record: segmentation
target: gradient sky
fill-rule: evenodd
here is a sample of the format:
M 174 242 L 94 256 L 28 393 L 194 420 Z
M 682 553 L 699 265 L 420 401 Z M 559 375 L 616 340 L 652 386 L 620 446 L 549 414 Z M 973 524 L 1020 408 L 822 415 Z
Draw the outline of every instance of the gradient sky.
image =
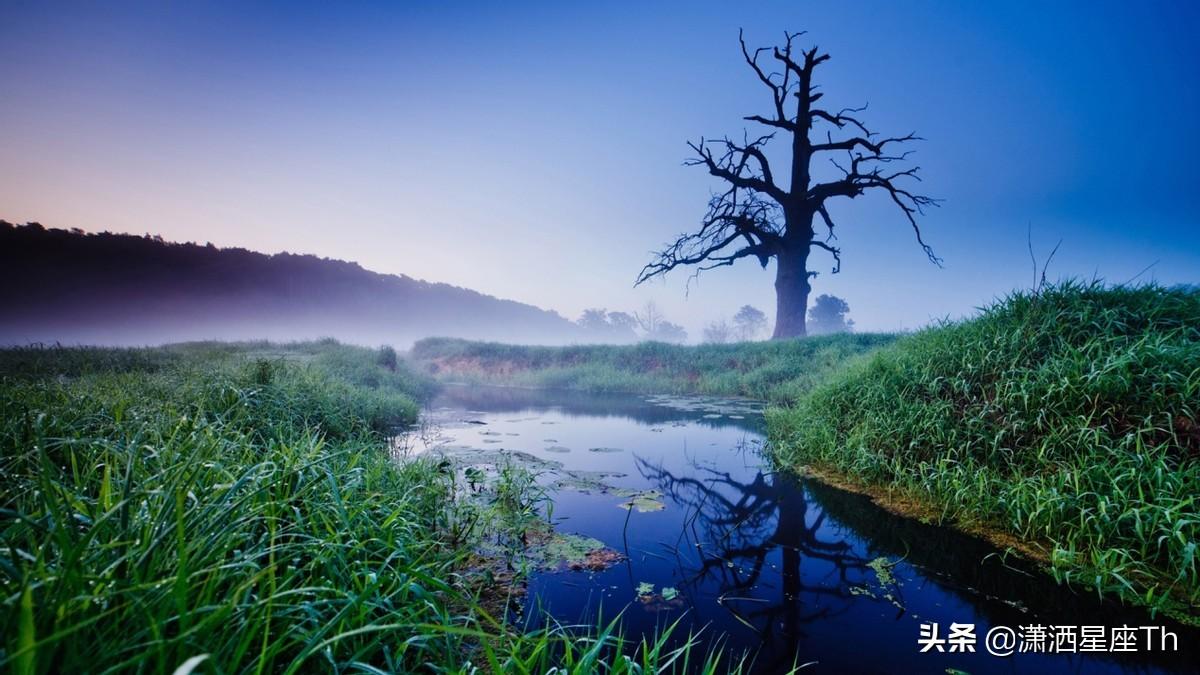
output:
M 838 204 L 843 273 L 816 278 L 815 290 L 845 297 L 861 329 L 917 328 L 933 318 L 958 316 L 1032 280 L 1025 231 L 1041 255 L 1063 239 L 1049 274 L 1128 279 L 1175 283 L 1200 281 L 1200 43 L 1200 2 L 984 3 L 980 2 L 530 3 L 313 3 L 63 3 L 9 1 L 0 5 L 0 219 L 143 234 L 272 252 L 289 250 L 357 261 L 370 269 L 453 283 L 577 316 L 587 306 L 632 310 L 651 299 L 698 337 L 702 325 L 750 303 L 774 313 L 773 275 L 750 262 L 706 273 L 685 293 L 686 271 L 634 290 L 631 283 L 651 251 L 697 223 L 713 183 L 701 169 L 681 167 L 688 139 L 742 133 L 741 116 L 765 111 L 770 97 L 740 59 L 736 31 L 743 26 L 751 43 L 771 44 L 786 30 L 803 30 L 834 58 L 817 72 L 831 108 L 871 103 L 867 118 L 882 133 L 918 132 L 927 139 L 916 149 L 926 192 L 946 201 L 924 221 L 926 238 L 946 261 L 944 270 L 928 264 L 903 219 L 879 197 Z

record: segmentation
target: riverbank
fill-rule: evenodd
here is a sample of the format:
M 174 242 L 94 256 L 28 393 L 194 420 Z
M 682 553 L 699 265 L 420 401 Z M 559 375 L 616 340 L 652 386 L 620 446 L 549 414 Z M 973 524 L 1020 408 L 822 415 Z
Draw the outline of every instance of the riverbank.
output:
M 1200 349 L 1200 294 L 1154 287 L 1120 288 L 1070 284 L 1036 293 L 1018 293 L 984 310 L 978 318 L 921 331 L 846 368 L 788 408 L 767 413 L 777 458 L 788 466 L 813 465 L 870 492 L 889 491 L 907 496 L 942 522 L 1013 536 L 1036 553 L 1060 581 L 1096 590 L 1196 621 L 1200 595 L 1200 569 L 1195 555 L 1200 525 Z
M 897 334 L 841 334 L 796 340 L 690 346 L 651 342 L 629 345 L 586 345 L 562 347 L 523 346 L 440 338 L 424 339 L 415 344 L 409 356 L 417 370 L 442 380 L 606 392 L 662 394 L 697 394 L 746 397 L 772 401 L 794 400 L 841 367 L 848 360 L 896 341 Z
M 405 672 L 431 668 L 453 672 L 542 672 L 567 663 L 566 672 L 629 672 L 631 663 L 610 656 L 620 650 L 644 666 L 669 670 L 686 661 L 695 644 L 668 649 L 665 642 L 624 644 L 616 622 L 573 633 L 557 626 L 525 634 L 504 625 L 503 606 L 489 589 L 518 582 L 516 574 L 479 559 L 481 537 L 505 536 L 505 527 L 533 527 L 539 500 L 515 469 L 466 495 L 453 468 L 435 458 L 395 460 L 388 438 L 399 427 L 413 423 L 435 384 L 407 367 L 390 348 L 374 350 L 323 342 L 292 344 L 189 344 L 150 349 L 34 348 L 0 350 L 0 540 L 6 553 L 0 566 L 0 665 L 22 675 L 53 672 L 219 670 L 223 672 L 304 672 L 324 669 Z M 711 658 L 696 652 L 692 664 Z
M 416 369 L 442 379 L 648 393 L 710 393 L 765 398 L 775 403 L 766 418 L 776 460 L 794 470 L 811 470 L 842 485 L 874 496 L 888 508 L 970 531 L 1041 562 L 1058 580 L 1195 622 L 1200 601 L 1200 502 L 1200 295 L 1193 290 L 1069 283 L 1037 293 L 1017 293 L 991 306 L 972 319 L 935 326 L 908 336 L 845 335 L 769 343 L 684 347 L 659 344 L 546 348 L 431 339 L 417 344 L 412 355 Z

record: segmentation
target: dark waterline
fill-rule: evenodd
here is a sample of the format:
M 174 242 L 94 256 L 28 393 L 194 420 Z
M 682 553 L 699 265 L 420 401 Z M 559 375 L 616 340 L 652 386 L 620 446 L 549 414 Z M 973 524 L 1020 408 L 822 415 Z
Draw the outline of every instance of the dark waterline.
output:
M 682 617 L 679 639 L 696 630 L 709 645 L 719 638 L 727 653 L 753 652 L 758 673 L 784 672 L 795 663 L 816 662 L 803 672 L 947 672 L 947 668 L 973 673 L 1058 672 L 1197 672 L 1199 631 L 1059 585 L 1043 573 L 973 537 L 890 514 L 865 498 L 818 482 L 773 471 L 762 454 L 763 419 L 748 402 L 503 388 L 447 386 L 428 415 L 443 422 L 441 443 L 526 453 L 573 470 L 609 472 L 604 482 L 614 488 L 661 491 L 664 510 L 643 512 L 618 507 L 625 499 L 609 491 L 561 489 L 554 494 L 553 515 L 558 531 L 592 536 L 628 556 L 628 561 L 602 572 L 552 571 L 533 574 L 524 611 L 509 618 L 533 628 L 549 615 L 562 624 L 589 623 L 621 613 L 626 634 L 635 639 Z M 991 626 L 1163 626 L 1178 634 L 1179 652 L 990 655 L 983 649 L 983 636 Z M 920 653 L 917 641 L 921 622 L 938 622 L 944 638 L 951 622 L 976 624 L 977 653 Z M 639 597 L 638 587 L 650 583 L 653 593 Z

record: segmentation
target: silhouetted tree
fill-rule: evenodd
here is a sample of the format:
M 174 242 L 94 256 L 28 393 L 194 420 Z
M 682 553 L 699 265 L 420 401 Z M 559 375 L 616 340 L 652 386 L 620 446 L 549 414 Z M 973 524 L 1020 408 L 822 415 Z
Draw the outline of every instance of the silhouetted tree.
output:
M 833 274 L 841 269 L 841 251 L 833 243 L 835 226 L 828 203 L 838 197 L 854 199 L 872 189 L 889 198 L 914 230 L 917 241 L 930 261 L 940 265 L 940 260 L 924 241 L 916 218 L 938 202 L 905 186 L 907 179 L 917 179 L 918 167 L 897 168 L 911 153 L 894 148 L 919 138 L 914 134 L 879 138 L 858 116 L 866 108 L 827 109 L 816 105 L 824 96 L 812 82 L 815 68 L 830 58 L 816 47 L 800 51 L 793 45 L 800 34 L 785 33 L 784 46 L 750 51 L 739 33 L 743 57 L 761 83 L 771 91 L 773 107 L 767 116 L 753 115 L 743 118 L 776 130 L 757 138 L 709 140 L 688 143 L 695 155 L 685 163 L 705 167 L 711 175 L 723 180 L 727 187 L 710 199 L 708 212 L 697 231 L 684 234 L 657 254 L 638 276 L 638 284 L 681 266 L 697 266 L 696 272 L 729 265 L 743 258 L 755 258 L 764 268 L 775 259 L 777 308 L 774 339 L 806 335 L 805 317 L 814 271 L 810 271 L 809 256 L 814 248 L 822 249 L 833 257 Z M 777 132 L 785 133 L 791 150 L 789 176 L 777 176 L 768 161 L 765 145 Z M 832 153 L 846 153 L 842 162 L 831 159 L 841 176 L 828 182 L 813 181 L 813 160 L 830 157 Z M 816 226 L 818 216 L 827 230 L 826 237 L 818 237 Z M 850 132 L 835 140 L 834 132 Z M 765 53 L 778 64 L 768 63 Z
M 846 318 L 846 314 L 851 310 L 847 302 L 837 296 L 822 294 L 816 298 L 813 306 L 808 312 L 809 332 L 814 335 L 849 332 L 853 330 L 854 321 Z
M 735 315 L 733 320 L 736 331 L 737 339 L 741 341 L 748 341 L 753 340 L 766 328 L 767 320 L 765 313 L 750 305 L 743 305 Z

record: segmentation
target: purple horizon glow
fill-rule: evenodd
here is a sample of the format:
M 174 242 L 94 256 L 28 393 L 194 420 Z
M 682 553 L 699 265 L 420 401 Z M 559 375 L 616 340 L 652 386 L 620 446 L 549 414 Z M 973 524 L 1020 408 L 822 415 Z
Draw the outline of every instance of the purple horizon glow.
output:
M 712 183 L 701 169 L 681 167 L 688 139 L 742 133 L 742 116 L 764 111 L 768 96 L 742 62 L 736 40 L 739 25 L 753 44 L 773 44 L 785 30 L 803 30 L 834 57 L 819 76 L 834 107 L 870 104 L 868 118 L 883 133 L 917 132 L 927 139 L 916 148 L 927 192 L 947 201 L 924 220 L 925 236 L 947 263 L 944 270 L 928 264 L 905 221 L 880 198 L 841 204 L 839 236 L 845 262 L 838 276 L 817 252 L 815 291 L 845 297 L 860 330 L 915 328 L 936 317 L 961 316 L 1032 279 L 1025 233 L 1030 226 L 1039 256 L 1064 240 L 1049 274 L 1124 281 L 1138 274 L 1167 284 L 1200 282 L 1200 171 L 1189 159 L 1200 146 L 1197 127 L 1200 9 L 1190 4 L 1056 3 L 1047 7 L 942 3 L 841 5 L 773 2 L 747 9 L 717 3 L 659 6 L 458 5 L 270 5 L 249 9 L 235 3 L 83 5 L 11 2 L 0 8 L 0 218 L 55 227 L 161 234 L 165 239 L 313 254 L 358 262 L 369 269 L 446 282 L 552 309 L 574 319 L 586 306 L 630 311 L 652 299 L 697 339 L 705 322 L 729 317 L 746 302 L 774 314 L 773 274 L 750 262 L 703 274 L 685 293 L 688 271 L 635 289 L 631 283 L 651 251 L 697 223 Z

